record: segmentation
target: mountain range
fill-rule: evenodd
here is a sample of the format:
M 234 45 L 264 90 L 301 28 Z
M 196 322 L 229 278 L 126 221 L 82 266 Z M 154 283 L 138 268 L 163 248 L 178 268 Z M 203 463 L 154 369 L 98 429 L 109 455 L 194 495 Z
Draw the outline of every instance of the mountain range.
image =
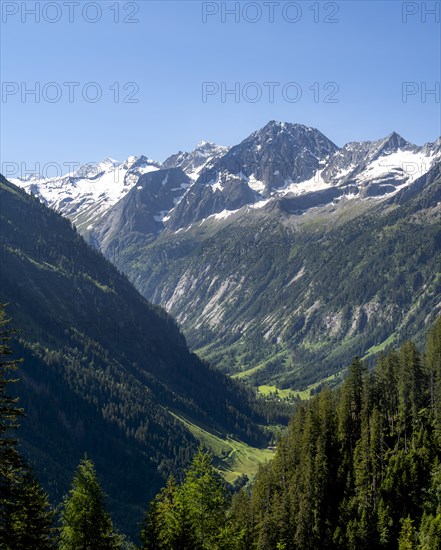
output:
M 145 188 L 149 193 L 141 202 L 151 207 L 150 218 L 155 222 L 154 231 L 186 229 L 191 224 L 213 216 L 217 219 L 229 216 L 245 206 L 260 209 L 286 198 L 282 203 L 307 208 L 341 200 L 378 198 L 392 195 L 429 171 L 441 156 L 441 139 L 421 146 L 413 145 L 394 132 L 383 139 L 371 142 L 351 142 L 339 148 L 319 131 L 302 125 L 272 121 L 234 147 L 223 147 L 202 140 L 191 153 L 179 151 L 160 163 L 143 156 L 131 157 L 121 163 L 108 158 L 97 164 L 86 164 L 67 176 L 43 179 L 36 176 L 10 180 L 30 192 L 73 221 L 82 234 L 103 233 L 102 226 L 109 227 L 108 214 L 131 191 L 132 195 L 141 194 Z M 308 197 L 307 201 L 295 198 L 304 195 Z
M 141 157 L 132 161 L 143 166 L 132 176 L 131 167 L 108 192 L 109 173 L 115 175 L 131 163 L 101 162 L 102 170 L 90 177 L 16 182 L 71 219 L 85 238 L 104 253 L 127 276 L 147 299 L 166 308 L 179 322 L 192 348 L 228 373 L 246 379 L 258 387 L 269 383 L 301 390 L 339 373 L 356 354 L 369 358 L 391 344 L 412 336 L 416 340 L 441 307 L 440 273 L 440 179 L 441 139 L 417 147 L 394 132 L 379 141 L 351 142 L 340 148 L 315 128 L 273 121 L 229 149 L 202 141 L 191 154 L 179 152 L 160 164 Z M 87 193 L 102 199 L 88 204 Z

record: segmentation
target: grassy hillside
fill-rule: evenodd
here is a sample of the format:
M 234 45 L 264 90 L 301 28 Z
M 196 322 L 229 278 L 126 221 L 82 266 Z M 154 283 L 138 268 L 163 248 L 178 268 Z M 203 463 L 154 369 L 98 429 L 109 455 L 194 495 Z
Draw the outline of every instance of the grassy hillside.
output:
M 171 413 L 185 425 L 197 440 L 213 453 L 214 459 L 214 464 L 227 482 L 233 484 L 237 481 L 239 477 L 245 475 L 250 479 L 254 477 L 258 471 L 259 465 L 271 460 L 274 456 L 274 451 L 266 447 L 260 448 L 249 445 L 226 433 L 209 431 L 207 427 L 203 427 L 197 423 L 177 414 Z

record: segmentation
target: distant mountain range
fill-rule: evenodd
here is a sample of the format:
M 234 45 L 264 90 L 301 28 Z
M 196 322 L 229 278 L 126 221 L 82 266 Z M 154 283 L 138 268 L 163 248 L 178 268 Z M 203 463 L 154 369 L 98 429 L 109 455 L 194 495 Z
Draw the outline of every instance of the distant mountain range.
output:
M 441 156 L 441 139 L 423 146 L 413 145 L 394 132 L 385 138 L 372 142 L 350 142 L 340 149 L 319 131 L 302 125 L 272 121 L 237 145 L 230 148 L 201 141 L 192 152 L 179 152 L 167 158 L 162 164 L 144 157 L 132 157 L 121 163 L 108 158 L 100 163 L 81 166 L 77 171 L 61 178 L 41 179 L 37 177 L 11 180 L 38 197 L 48 205 L 71 219 L 83 234 L 96 234 L 98 241 L 109 231 L 111 223 L 105 214 L 118 204 L 131 191 L 128 202 L 139 203 L 134 195 L 148 193 L 142 201 L 150 210 L 142 215 L 149 215 L 153 234 L 165 229 L 178 230 L 212 216 L 216 219 L 224 218 L 245 207 L 262 208 L 286 198 L 292 199 L 282 203 L 301 210 L 342 200 L 378 198 L 392 195 L 429 171 Z M 304 195 L 309 196 L 307 201 L 295 199 Z M 109 214 L 110 220 L 115 218 L 114 214 Z
M 408 337 L 417 338 L 441 308 L 440 255 L 440 183 L 441 139 L 421 146 L 413 145 L 395 133 L 374 142 L 350 142 L 340 149 L 319 131 L 302 125 L 272 121 L 230 149 L 202 142 L 193 152 L 173 155 L 162 164 L 142 160 L 146 173 L 114 185 L 112 199 L 104 182 L 120 168 L 109 164 L 101 175 L 82 181 L 85 188 L 101 197 L 101 211 L 89 211 L 86 199 L 72 191 L 75 181 L 63 186 L 56 180 L 17 183 L 34 193 L 75 222 L 81 232 L 128 276 L 146 298 L 165 307 L 180 323 L 193 349 L 232 375 L 243 377 L 258 386 L 269 382 L 301 389 L 341 371 L 356 354 L 369 358 L 381 350 Z M 58 187 L 70 193 L 69 208 L 49 190 Z

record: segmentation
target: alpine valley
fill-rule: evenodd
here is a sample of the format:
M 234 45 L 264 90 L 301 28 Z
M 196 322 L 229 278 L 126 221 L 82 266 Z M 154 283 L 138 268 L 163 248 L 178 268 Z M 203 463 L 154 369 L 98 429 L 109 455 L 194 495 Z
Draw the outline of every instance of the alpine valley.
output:
M 107 492 L 117 527 L 135 537 L 145 508 L 173 470 L 176 475 L 183 469 L 197 448 L 198 442 L 208 438 L 226 460 L 218 460 L 217 465 L 231 484 L 244 473 L 256 473 L 258 462 L 273 453 L 266 448 L 268 437 L 259 425 L 266 422 L 251 391 L 207 364 L 190 351 L 175 321 L 161 308 L 147 302 L 121 273 L 98 251 L 89 246 L 73 228 L 71 222 L 0 176 L 0 225 L 2 260 L 0 298 L 17 329 L 11 344 L 15 357 L 24 359 L 14 391 L 26 413 L 20 427 L 20 448 L 29 459 L 53 502 L 59 503 L 67 492 L 74 470 L 86 451 L 94 462 Z M 15 381 L 9 377 L 1 382 L 2 397 L 7 383 Z M 14 400 L 2 398 L 2 412 Z M 2 376 L 8 364 L 2 359 Z M 5 355 L 3 343 L 0 352 Z
M 164 307 L 178 322 L 194 352 L 233 377 L 241 378 L 265 391 L 274 386 L 280 389 L 310 390 L 326 380 L 332 384 L 356 354 L 369 362 L 379 351 L 412 337 L 418 344 L 441 309 L 441 139 L 421 146 L 411 144 L 395 133 L 373 142 L 350 142 L 340 148 L 316 129 L 297 124 L 272 121 L 233 147 L 222 147 L 203 141 L 190 153 L 178 152 L 161 163 L 142 157 L 131 157 L 121 164 L 109 158 L 99 164 L 85 166 L 61 178 L 42 179 L 36 176 L 13 181 L 71 220 L 87 241 L 97 248 L 128 278 L 148 301 Z

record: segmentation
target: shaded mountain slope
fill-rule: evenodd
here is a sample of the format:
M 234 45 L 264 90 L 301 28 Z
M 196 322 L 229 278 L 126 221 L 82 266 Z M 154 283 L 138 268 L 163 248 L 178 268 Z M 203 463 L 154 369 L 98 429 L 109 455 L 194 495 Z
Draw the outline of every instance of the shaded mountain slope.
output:
M 135 530 L 140 511 L 172 468 L 180 469 L 195 449 L 196 441 L 169 411 L 200 419 L 208 426 L 228 432 L 255 444 L 265 441 L 253 422 L 257 419 L 250 403 L 250 394 L 217 371 L 210 368 L 187 349 L 185 340 L 174 321 L 163 309 L 149 304 L 115 268 L 98 252 L 89 247 L 66 220 L 1 177 L 0 184 L 0 227 L 2 262 L 0 285 L 0 301 L 9 303 L 8 311 L 21 331 L 15 346 L 16 354 L 25 357 L 18 391 L 28 415 L 21 428 L 24 445 L 45 485 L 57 500 L 65 490 L 78 460 L 86 451 L 96 463 L 105 489 L 111 497 L 118 524 L 131 533 Z

